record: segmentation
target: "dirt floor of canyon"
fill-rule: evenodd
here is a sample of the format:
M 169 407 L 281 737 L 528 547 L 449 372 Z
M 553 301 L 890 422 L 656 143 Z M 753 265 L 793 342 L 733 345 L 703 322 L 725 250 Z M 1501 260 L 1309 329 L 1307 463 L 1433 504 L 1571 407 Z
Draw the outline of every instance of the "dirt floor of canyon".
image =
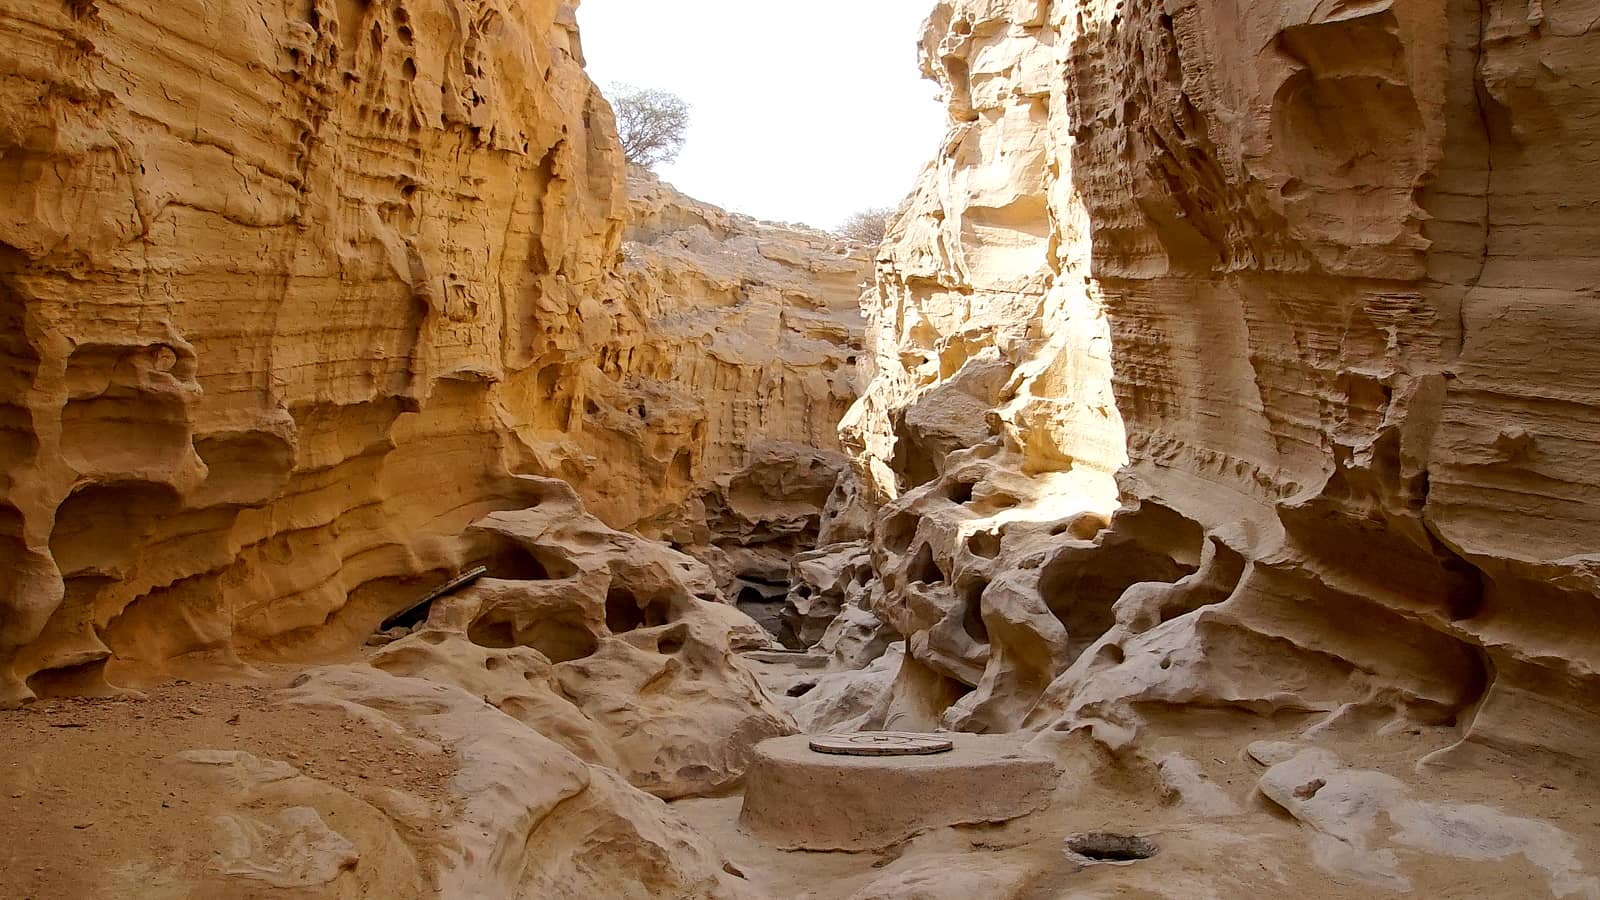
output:
M 285 761 L 307 776 L 356 797 L 395 787 L 431 802 L 447 802 L 456 764 L 447 752 L 434 753 L 342 712 L 283 703 L 283 689 L 298 676 L 298 668 L 269 666 L 258 680 L 178 681 L 119 697 L 50 699 L 0 715 L 0 866 L 5 897 L 21 900 L 134 896 L 145 897 L 244 896 L 237 880 L 206 885 L 213 880 L 218 841 L 215 820 L 238 806 L 225 784 L 211 784 L 180 771 L 175 755 L 192 750 L 245 751 L 263 760 Z
M 1068 739 L 1055 748 L 1066 773 L 1052 805 L 1043 813 L 1002 825 L 934 829 L 883 851 L 858 853 L 781 851 L 760 843 L 737 825 L 740 795 L 679 800 L 670 807 L 713 843 L 751 888 L 768 897 L 817 899 L 942 897 L 964 887 L 972 896 L 1021 898 L 1226 897 L 1291 890 L 1307 898 L 1355 898 L 1391 895 L 1369 881 L 1319 868 L 1310 845 L 1315 833 L 1255 790 L 1263 769 L 1244 750 L 1252 741 L 1287 739 L 1294 729 L 1272 721 L 1198 710 L 1168 723 L 1138 759 L 1117 759 L 1084 740 Z M 275 667 L 255 681 L 170 683 L 137 696 L 43 701 L 0 718 L 0 860 L 9 896 L 20 898 L 252 896 L 243 880 L 221 881 L 218 821 L 241 803 L 225 783 L 209 784 L 177 769 L 176 755 L 193 750 L 241 751 L 290 764 L 307 776 L 358 799 L 397 789 L 432 802 L 446 801 L 457 761 L 341 712 L 286 703 L 284 690 L 298 675 L 292 667 Z M 1414 770 L 1419 748 L 1449 741 L 1444 729 L 1431 733 L 1316 741 L 1352 765 L 1399 777 L 1420 800 L 1489 805 L 1505 814 L 1542 820 L 1563 829 L 1581 848 L 1600 848 L 1600 800 L 1583 774 L 1552 766 Z M 1473 861 L 1399 849 L 1400 871 L 1413 882 L 1413 897 L 1541 897 L 1550 874 L 1519 853 Z M 1237 807 L 1230 815 L 1197 809 L 1164 784 L 1150 760 L 1173 754 L 1188 758 Z M 1149 836 L 1161 850 L 1149 860 L 1085 864 L 1063 848 L 1066 836 L 1089 831 Z M 438 835 L 407 835 L 413 845 L 435 844 Z M 331 817 L 333 829 L 363 827 Z M 1392 835 L 1379 828 L 1373 848 Z

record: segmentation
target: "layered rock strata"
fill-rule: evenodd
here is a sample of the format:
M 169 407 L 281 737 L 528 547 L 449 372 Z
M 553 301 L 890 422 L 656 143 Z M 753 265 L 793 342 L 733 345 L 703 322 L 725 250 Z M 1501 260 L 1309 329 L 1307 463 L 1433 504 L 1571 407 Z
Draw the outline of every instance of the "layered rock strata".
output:
M 851 395 L 852 324 L 839 297 L 854 297 L 863 257 L 814 233 L 753 224 L 648 187 L 635 202 L 632 249 L 689 232 L 705 238 L 638 253 L 623 248 L 630 210 L 611 111 L 584 74 L 572 3 L 542 0 L 167 4 L 22 0 L 0 17 L 0 509 L 0 704 L 44 694 L 98 692 L 173 670 L 353 642 L 381 618 L 470 561 L 464 526 L 490 511 L 527 505 L 525 473 L 570 480 L 610 525 L 659 528 L 744 460 L 742 448 L 767 437 L 822 443 Z
M 1585 86 L 1597 45 L 1584 7 L 1443 2 L 1274 5 L 956 0 L 939 4 L 922 43 L 925 67 L 945 88 L 952 129 L 882 251 L 869 339 L 874 380 L 847 422 L 847 441 L 881 504 L 872 555 L 886 582 L 873 607 L 909 639 L 897 695 L 922 704 L 927 718 L 965 727 L 1084 726 L 1117 745 L 1147 724 L 1140 710 L 1204 705 L 1286 715 L 1326 727 L 1453 723 L 1462 750 L 1536 748 L 1592 762 L 1599 718 L 1600 606 L 1586 524 L 1598 514 L 1586 474 L 1598 396 L 1585 362 L 1596 319 L 1583 299 L 1590 259 L 1580 222 L 1594 161 L 1580 147 L 1597 98 Z
M 778 606 L 788 591 L 789 559 L 816 546 L 828 496 L 847 465 L 835 426 L 857 396 L 857 375 L 865 325 L 858 298 L 872 276 L 869 251 L 821 231 L 754 220 L 689 199 L 644 170 L 633 169 L 629 176 L 630 224 L 623 243 L 622 281 L 650 329 L 620 351 L 616 367 L 621 377 L 652 380 L 670 389 L 669 410 L 653 406 L 648 414 L 687 422 L 701 452 L 673 460 L 693 489 L 687 501 L 634 524 L 643 533 L 668 539 L 711 566 L 724 593 L 779 631 Z

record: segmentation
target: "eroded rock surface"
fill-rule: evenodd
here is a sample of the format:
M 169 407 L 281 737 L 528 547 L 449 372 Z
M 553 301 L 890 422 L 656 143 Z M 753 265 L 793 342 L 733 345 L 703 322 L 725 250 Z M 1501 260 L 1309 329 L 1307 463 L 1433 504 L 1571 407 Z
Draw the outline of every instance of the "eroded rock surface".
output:
M 434 603 L 427 621 L 415 633 L 382 649 L 370 661 L 382 670 L 462 687 L 592 764 L 616 770 L 635 785 L 664 798 L 706 793 L 738 781 L 758 740 L 794 732 L 792 720 L 772 702 L 734 653 L 736 648 L 766 642 L 755 623 L 721 601 L 705 565 L 664 545 L 614 530 L 587 514 L 570 486 L 553 479 L 541 479 L 537 504 L 525 510 L 494 513 L 472 526 L 498 544 L 493 564 L 504 574 Z
M 632 787 L 611 769 L 589 765 L 559 744 L 505 716 L 458 687 L 412 678 L 399 678 L 362 666 L 318 670 L 297 688 L 296 702 L 315 707 L 327 705 L 427 744 L 447 746 L 459 762 L 451 786 L 445 833 L 436 846 L 421 848 L 437 872 L 435 890 L 442 896 L 531 898 L 608 896 L 644 898 L 668 895 L 724 898 L 751 896 L 722 869 L 716 850 L 672 815 L 661 801 Z M 412 823 L 428 809 L 407 808 L 403 792 L 389 800 L 397 810 L 380 809 L 388 816 Z M 385 862 L 376 859 L 373 868 L 381 872 Z
M 22 1 L 0 25 L 0 579 L 0 705 L 44 694 L 101 693 L 175 671 L 238 666 L 237 657 L 312 652 L 357 644 L 379 619 L 470 562 L 464 526 L 492 510 L 524 507 L 527 473 L 565 478 L 616 528 L 662 528 L 765 437 L 832 446 L 836 419 L 851 399 L 864 254 L 816 232 L 752 223 L 636 178 L 632 203 L 609 107 L 584 74 L 572 3 L 556 0 L 175 3 Z
M 1586 485 L 1597 400 L 1586 360 L 1596 322 L 1582 291 L 1592 260 L 1575 219 L 1593 185 L 1591 153 L 1558 151 L 1592 119 L 1597 97 L 1583 88 L 1596 56 L 1583 5 L 1376 2 L 1353 4 L 940 2 L 922 41 L 924 67 L 944 86 L 952 129 L 880 253 L 869 337 L 872 380 L 845 423 L 845 438 L 880 509 L 871 553 L 885 584 L 872 608 L 909 640 L 895 702 L 934 723 L 979 730 L 1033 726 L 1088 727 L 1113 747 L 1135 740 L 1154 709 L 1221 707 L 1304 718 L 1312 730 L 1452 726 L 1462 743 L 1435 761 L 1466 759 L 1461 751 L 1538 749 L 1591 764 L 1599 720 L 1600 608 L 1586 523 L 1600 514 Z

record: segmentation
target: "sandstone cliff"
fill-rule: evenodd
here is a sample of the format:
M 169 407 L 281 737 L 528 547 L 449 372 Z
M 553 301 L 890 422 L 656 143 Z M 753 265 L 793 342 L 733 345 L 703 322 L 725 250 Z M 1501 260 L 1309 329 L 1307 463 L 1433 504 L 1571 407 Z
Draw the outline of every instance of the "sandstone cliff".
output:
M 881 501 L 872 555 L 883 582 L 870 604 L 910 642 L 893 706 L 901 721 L 995 729 L 1056 723 L 1120 745 L 1150 726 L 1157 710 L 1197 706 L 1301 717 L 1309 727 L 1439 726 L 1461 740 L 1452 750 L 1539 748 L 1592 762 L 1600 714 L 1600 586 L 1595 579 L 1593 442 L 1600 429 L 1589 348 L 1600 322 L 1587 301 L 1593 266 L 1583 223 L 1595 187 L 1585 135 L 1595 114 L 1593 4 L 1413 2 L 1317 3 L 942 1 L 923 38 L 924 66 L 945 88 L 951 132 L 882 248 L 869 337 L 873 380 L 845 426 L 862 475 Z
M 625 292 L 649 327 L 605 360 L 606 372 L 618 378 L 657 385 L 658 404 L 647 415 L 681 423 L 690 430 L 696 452 L 669 459 L 671 473 L 694 487 L 686 497 L 679 491 L 656 497 L 658 513 L 632 523 L 642 533 L 667 539 L 711 565 L 727 598 L 763 603 L 784 596 L 790 558 L 816 545 L 823 506 L 840 473 L 848 468 L 836 426 L 857 395 L 857 373 L 865 323 L 858 303 L 863 286 L 872 280 L 870 251 L 813 229 L 757 221 L 692 200 L 640 169 L 629 177 L 630 212 L 621 273 Z
M 854 393 L 843 363 L 856 336 L 833 295 L 858 282 L 864 259 L 813 234 L 787 241 L 652 186 L 636 203 L 647 242 L 695 220 L 722 256 L 769 253 L 704 272 L 666 248 L 624 265 L 625 175 L 609 108 L 584 74 L 572 5 L 558 0 L 142 3 L 24 0 L 0 13 L 0 378 L 0 704 L 42 693 L 96 692 L 183 663 L 235 665 L 237 655 L 348 646 L 385 614 L 485 553 L 465 526 L 485 513 L 530 502 L 529 473 L 568 479 L 606 522 L 625 529 L 664 522 L 743 463 L 741 447 L 762 437 L 807 438 L 826 433 Z

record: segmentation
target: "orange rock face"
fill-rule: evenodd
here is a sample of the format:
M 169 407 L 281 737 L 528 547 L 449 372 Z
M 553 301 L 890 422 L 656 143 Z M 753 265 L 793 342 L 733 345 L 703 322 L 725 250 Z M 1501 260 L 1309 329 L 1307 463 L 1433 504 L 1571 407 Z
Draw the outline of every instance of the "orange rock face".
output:
M 648 303 L 620 272 L 628 197 L 610 109 L 584 74 L 571 4 L 548 0 L 153 4 L 22 0 L 0 17 L 0 483 L 0 703 L 51 692 L 95 692 L 183 661 L 233 665 L 239 651 L 276 652 L 348 641 L 480 552 L 464 529 L 484 513 L 525 505 L 524 473 L 567 478 L 608 522 L 623 528 L 677 511 L 696 489 L 739 463 L 728 449 L 765 434 L 763 422 L 706 428 L 715 393 L 683 401 L 682 373 L 632 362 L 671 296 Z M 785 398 L 818 397 L 771 413 L 816 417 L 774 430 L 825 432 L 852 394 L 848 380 L 827 375 L 799 363 Z M 860 261 L 835 263 L 826 277 L 859 281 Z M 852 335 L 833 330 L 820 338 L 846 356 Z M 844 260 L 849 249 L 819 245 L 815 253 Z

